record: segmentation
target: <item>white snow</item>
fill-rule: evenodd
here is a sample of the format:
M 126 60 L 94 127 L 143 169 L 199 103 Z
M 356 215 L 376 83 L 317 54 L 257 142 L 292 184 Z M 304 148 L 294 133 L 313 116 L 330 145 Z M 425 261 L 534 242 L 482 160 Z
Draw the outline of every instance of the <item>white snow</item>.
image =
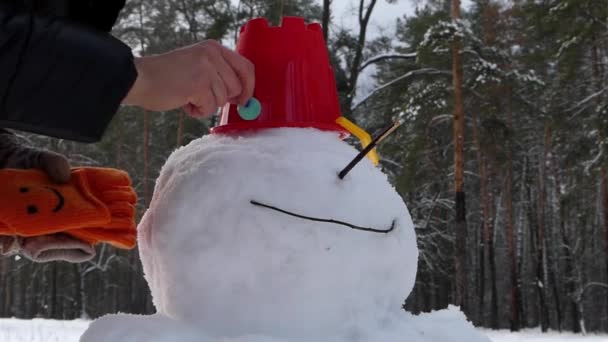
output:
M 8 319 L 0 319 L 0 342 L 77 342 L 85 329 L 89 326 L 90 322 L 82 320 L 66 321 L 35 319 L 30 320 Z
M 92 323 L 91 328 L 86 332 L 81 341 L 94 342 L 119 341 L 131 342 L 138 341 L 172 342 L 174 341 L 189 342 L 326 342 L 364 341 L 371 342 L 399 342 L 406 341 L 410 342 L 477 341 L 492 342 L 486 338 L 480 338 L 481 334 L 469 323 L 465 321 L 464 317 L 456 307 L 428 314 L 414 316 L 405 312 L 375 323 L 365 322 L 360 322 L 358 327 L 344 331 L 345 335 L 341 336 L 332 335 L 309 337 L 297 336 L 281 337 L 253 333 L 229 337 L 211 337 L 202 327 L 176 321 L 161 315 L 148 316 L 120 315 L 107 316 Z
M 580 37 L 578 36 L 573 36 L 573 37 L 566 39 L 562 41 L 560 47 L 555 55 L 558 58 L 562 56 L 562 54 L 572 46 L 580 42 Z
M 0 319 L 0 341 L 5 342 L 78 342 L 80 336 L 91 322 L 78 320 L 74 321 L 63 321 L 36 319 L 32 320 L 5 319 Z M 589 334 L 585 336 L 580 334 L 551 332 L 543 334 L 539 329 L 528 329 L 520 332 L 512 333 L 507 330 L 495 330 L 478 329 L 488 336 L 494 342 L 603 342 L 608 341 L 608 335 L 603 335 Z M 409 341 L 407 337 L 403 337 L 402 342 Z M 254 339 L 243 342 L 257 342 Z M 115 342 L 120 342 L 120 340 L 115 340 Z
M 115 341 L 174 341 L 178 335 L 181 341 L 231 341 L 288 342 L 402 341 L 404 336 L 413 342 L 456 341 L 483 342 L 490 341 L 478 333 L 456 307 L 416 317 L 400 309 L 414 284 L 418 254 L 412 221 L 405 205 L 382 172 L 365 159 L 342 180 L 336 175 L 357 154 L 357 150 L 340 140 L 337 133 L 308 129 L 282 128 L 267 130 L 239 137 L 211 135 L 196 140 L 172 154 L 161 171 L 150 207 L 138 227 L 140 255 L 158 314 L 152 316 L 110 315 L 97 320 L 83 336 L 82 342 Z M 295 217 L 279 210 L 315 218 L 345 222 L 356 227 Z M 280 209 L 254 205 L 253 201 Z
M 396 83 L 407 79 L 415 76 L 424 75 L 446 75 L 451 76 L 451 71 L 445 70 L 440 70 L 433 68 L 422 68 L 420 69 L 412 70 L 383 84 L 379 86 L 374 89 L 368 91 L 365 95 L 358 98 L 354 100 L 351 107 L 353 110 L 360 106 L 368 100 L 374 95 L 378 92 Z
M 507 330 L 494 330 L 480 329 L 485 334 L 494 342 L 604 342 L 608 341 L 608 335 L 604 334 L 589 334 L 585 335 L 566 332 L 561 333 L 554 331 L 550 331 L 547 333 L 543 333 L 538 329 L 526 329 L 519 332 L 511 332 Z

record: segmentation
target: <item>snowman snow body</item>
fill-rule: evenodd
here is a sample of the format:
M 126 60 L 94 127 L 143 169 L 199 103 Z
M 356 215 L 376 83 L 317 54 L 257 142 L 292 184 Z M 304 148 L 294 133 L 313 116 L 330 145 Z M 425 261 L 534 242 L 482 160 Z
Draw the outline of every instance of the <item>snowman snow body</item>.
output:
M 340 139 L 337 133 L 303 128 L 277 128 L 236 136 L 210 135 L 194 141 L 171 155 L 161 171 L 150 206 L 139 225 L 139 249 L 145 273 L 158 313 L 152 316 L 108 315 L 94 322 L 81 338 L 81 342 L 121 341 L 126 342 L 397 342 L 437 342 L 452 341 L 487 342 L 455 307 L 415 317 L 400 308 L 414 285 L 418 253 L 412 222 L 405 204 L 389 183 L 386 176 L 368 160 L 363 160 L 342 180 L 336 175 L 358 152 Z M 389 231 L 385 233 L 364 231 L 329 222 L 318 222 L 252 204 L 253 201 L 303 216 L 341 221 L 355 226 Z
M 161 172 L 150 207 L 139 227 L 140 250 L 146 276 L 159 312 L 177 320 L 192 323 L 214 336 L 237 336 L 247 334 L 262 334 L 286 338 L 304 336 L 312 339 L 330 335 L 340 327 L 356 326 L 362 322 L 379 321 L 399 311 L 414 284 L 418 254 L 413 226 L 406 206 L 381 172 L 366 159 L 342 180 L 336 174 L 356 155 L 356 150 L 339 139 L 338 134 L 314 129 L 281 128 L 267 130 L 240 137 L 209 135 L 173 153 Z M 337 220 L 357 226 L 389 231 L 375 232 L 353 229 L 343 225 L 300 218 L 250 203 L 253 201 L 308 217 Z

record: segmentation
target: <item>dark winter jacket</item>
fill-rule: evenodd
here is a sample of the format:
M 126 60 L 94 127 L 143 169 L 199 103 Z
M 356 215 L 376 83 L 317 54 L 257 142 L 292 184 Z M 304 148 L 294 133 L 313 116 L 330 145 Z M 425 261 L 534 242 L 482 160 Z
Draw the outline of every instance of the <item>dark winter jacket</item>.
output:
M 108 33 L 114 24 L 126 0 L 0 0 L 0 127 L 15 129 L 78 141 L 91 142 L 98 141 L 137 77 L 130 48 Z

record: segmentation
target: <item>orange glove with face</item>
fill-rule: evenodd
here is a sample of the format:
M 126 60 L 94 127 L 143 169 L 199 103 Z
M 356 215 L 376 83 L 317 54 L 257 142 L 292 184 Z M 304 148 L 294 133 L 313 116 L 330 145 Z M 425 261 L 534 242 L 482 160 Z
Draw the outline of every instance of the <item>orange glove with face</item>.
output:
M 35 170 L 0 169 L 0 235 L 28 237 L 64 233 L 91 244 L 108 243 L 119 248 L 129 249 L 135 247 L 136 237 L 135 221 L 134 221 L 136 197 L 128 174 L 120 170 L 100 168 L 72 168 L 70 181 L 65 184 L 57 184 L 51 181 L 44 172 Z

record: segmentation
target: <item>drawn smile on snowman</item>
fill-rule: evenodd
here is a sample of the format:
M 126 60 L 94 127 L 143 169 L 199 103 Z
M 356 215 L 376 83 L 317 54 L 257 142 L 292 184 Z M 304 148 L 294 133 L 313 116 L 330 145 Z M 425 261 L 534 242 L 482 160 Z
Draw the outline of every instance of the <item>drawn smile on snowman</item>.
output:
M 380 229 L 368 227 L 363 227 L 355 225 L 342 221 L 331 219 L 320 218 L 303 215 L 285 210 L 271 205 L 265 204 L 255 200 L 251 200 L 250 203 L 255 206 L 261 207 L 276 211 L 280 213 L 284 214 L 298 218 L 312 221 L 321 222 L 339 225 L 346 227 L 350 229 L 363 231 L 375 233 L 387 234 L 394 230 L 396 225 L 396 220 L 392 220 L 390 227 L 385 229 Z

